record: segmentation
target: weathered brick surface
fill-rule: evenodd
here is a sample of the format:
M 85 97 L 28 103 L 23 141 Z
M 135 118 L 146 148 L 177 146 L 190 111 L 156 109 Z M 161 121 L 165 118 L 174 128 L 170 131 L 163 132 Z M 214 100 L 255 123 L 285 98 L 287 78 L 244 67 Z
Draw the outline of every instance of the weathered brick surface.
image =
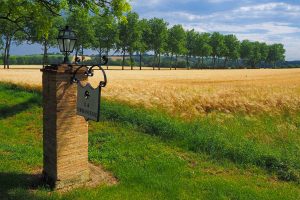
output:
M 58 189 L 76 184 L 80 184 L 89 180 L 88 153 L 88 124 L 83 117 L 76 115 L 76 106 L 77 84 L 70 84 L 70 80 L 72 76 L 71 69 L 66 65 L 60 65 L 56 67 L 49 66 L 42 70 L 43 72 L 43 144 L 44 156 L 43 165 L 44 163 L 43 172 L 46 181 L 48 182 L 54 187 Z M 87 77 L 83 76 L 83 71 L 79 71 L 77 78 L 85 82 Z M 74 65 L 73 69 L 77 67 Z

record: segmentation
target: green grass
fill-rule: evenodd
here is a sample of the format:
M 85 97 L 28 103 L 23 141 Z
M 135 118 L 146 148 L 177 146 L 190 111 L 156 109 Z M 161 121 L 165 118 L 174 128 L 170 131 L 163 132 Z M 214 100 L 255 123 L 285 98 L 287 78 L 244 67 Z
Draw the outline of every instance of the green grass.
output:
M 28 91 L 12 85 L 0 84 L 0 199 L 214 199 L 300 199 L 300 187 L 298 183 L 299 163 L 299 131 L 300 119 L 299 114 L 287 114 L 280 116 L 246 116 L 238 115 L 229 117 L 221 114 L 214 114 L 193 122 L 185 122 L 156 111 L 150 111 L 142 108 L 132 107 L 115 102 L 105 101 L 102 108 L 104 121 L 99 123 L 91 123 L 89 135 L 89 160 L 94 163 L 100 163 L 118 178 L 120 184 L 113 186 L 101 186 L 91 189 L 79 189 L 63 194 L 52 192 L 45 188 L 41 188 L 37 191 L 30 193 L 30 178 L 34 172 L 42 167 L 42 120 L 41 97 L 38 92 Z
M 198 119 L 192 122 L 185 122 L 155 111 L 148 111 L 144 109 L 132 107 L 111 102 L 105 102 L 103 111 L 105 119 L 128 124 L 134 125 L 147 134 L 159 136 L 164 141 L 189 151 L 204 153 L 208 154 L 212 159 L 227 159 L 235 163 L 245 165 L 255 165 L 263 168 L 272 173 L 276 173 L 278 178 L 282 180 L 299 182 L 300 158 L 300 131 L 299 127 L 300 121 L 300 113 L 277 116 L 257 116 L 253 117 L 238 115 L 228 117 L 219 113 L 210 115 L 204 118 Z

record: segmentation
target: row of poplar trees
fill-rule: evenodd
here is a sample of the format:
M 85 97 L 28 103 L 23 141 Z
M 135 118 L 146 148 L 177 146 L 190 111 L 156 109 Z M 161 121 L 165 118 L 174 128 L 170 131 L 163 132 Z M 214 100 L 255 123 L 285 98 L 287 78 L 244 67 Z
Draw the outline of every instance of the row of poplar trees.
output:
M 103 55 L 107 55 L 111 52 L 117 52 L 123 56 L 123 68 L 125 63 L 125 57 L 129 56 L 132 68 L 134 64 L 133 56 L 139 55 L 139 65 L 141 68 L 143 61 L 143 56 L 147 54 L 153 55 L 153 66 L 160 68 L 162 56 L 168 56 L 170 61 L 170 67 L 177 66 L 178 58 L 182 59 L 184 58 L 187 68 L 191 67 L 191 60 L 193 60 L 193 65 L 199 67 L 203 67 L 207 65 L 214 67 L 221 65 L 225 67 L 230 63 L 236 62 L 237 65 L 243 63 L 253 67 L 257 67 L 262 64 L 266 64 L 275 65 L 276 63 L 285 59 L 285 50 L 282 44 L 277 44 L 267 45 L 266 43 L 254 42 L 246 40 L 240 42 L 235 35 L 223 35 L 217 32 L 211 33 L 199 33 L 194 30 L 186 30 L 180 25 L 175 25 L 169 28 L 167 22 L 162 19 L 156 18 L 148 19 L 139 19 L 139 15 L 134 12 L 129 12 L 124 16 L 120 17 L 116 17 L 116 13 L 112 12 L 105 12 L 105 14 L 97 15 L 89 9 L 82 9 L 82 6 L 72 6 L 71 9 L 65 9 L 63 14 L 56 14 L 49 8 L 40 6 L 44 12 L 30 23 L 26 23 L 26 19 L 20 23 L 14 23 L 14 20 L 1 19 L 1 8 L 0 12 L 0 46 L 3 50 L 3 56 L 4 66 L 9 67 L 9 63 L 10 47 L 13 42 L 20 44 L 25 42 L 30 43 L 38 43 L 42 45 L 44 58 L 42 63 L 47 64 L 49 47 L 57 46 L 56 38 L 59 30 L 67 24 L 77 33 L 77 41 L 75 49 L 75 55 L 84 55 L 84 50 L 89 49 L 97 50 L 100 60 Z M 124 11 L 130 11 L 125 5 L 123 0 L 123 7 L 119 10 Z M 43 20 L 47 20 L 48 28 L 43 28 Z M 5 16 L 9 16 L 9 3 L 6 9 L 7 12 Z M 119 12 L 119 16 L 123 13 Z

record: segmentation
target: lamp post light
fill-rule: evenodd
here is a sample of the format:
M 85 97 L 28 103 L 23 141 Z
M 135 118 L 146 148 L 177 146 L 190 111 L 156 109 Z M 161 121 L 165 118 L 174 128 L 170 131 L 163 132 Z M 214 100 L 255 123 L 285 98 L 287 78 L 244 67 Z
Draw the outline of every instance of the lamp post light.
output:
M 61 52 L 64 53 L 65 57 L 64 58 L 64 64 L 69 64 L 70 62 L 68 56 L 69 54 L 73 52 L 77 39 L 74 31 L 73 31 L 68 27 L 70 26 L 66 26 L 65 29 L 60 30 L 57 39 L 59 46 Z

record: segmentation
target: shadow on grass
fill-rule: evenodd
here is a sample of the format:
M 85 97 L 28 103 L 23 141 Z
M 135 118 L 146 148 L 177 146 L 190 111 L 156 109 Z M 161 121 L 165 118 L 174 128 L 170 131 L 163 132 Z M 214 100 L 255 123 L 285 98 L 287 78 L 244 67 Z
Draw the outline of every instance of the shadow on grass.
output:
M 2 200 L 15 199 L 34 199 L 43 200 L 47 198 L 42 197 L 38 197 L 34 194 L 36 189 L 44 187 L 41 174 L 33 174 L 11 173 L 6 173 L 0 172 L 0 199 Z
M 29 109 L 35 105 L 41 105 L 41 101 L 39 97 L 35 96 L 30 98 L 26 101 L 12 106 L 8 106 L 0 108 L 0 120 L 9 117 L 13 116 L 26 110 Z

